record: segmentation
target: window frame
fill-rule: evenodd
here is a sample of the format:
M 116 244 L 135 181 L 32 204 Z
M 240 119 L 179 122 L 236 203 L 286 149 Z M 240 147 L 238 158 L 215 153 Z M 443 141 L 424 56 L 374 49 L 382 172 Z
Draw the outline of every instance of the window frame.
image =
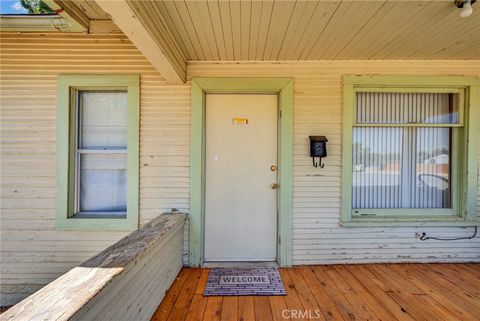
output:
M 74 145 L 75 153 L 74 155 L 75 159 L 75 181 L 74 204 L 74 212 L 78 217 L 85 216 L 83 217 L 90 216 L 93 218 L 103 217 L 104 218 L 110 216 L 113 218 L 118 218 L 126 215 L 126 211 L 120 212 L 108 212 L 108 215 L 104 212 L 80 212 L 81 182 L 80 184 L 81 176 L 81 168 L 80 164 L 82 155 L 105 155 L 110 154 L 117 155 L 121 154 L 128 157 L 128 145 L 123 148 L 106 148 L 102 149 L 90 148 L 80 148 L 82 141 L 81 137 L 82 135 L 81 127 L 83 124 L 82 112 L 80 108 L 83 104 L 81 92 L 97 92 L 110 93 L 123 92 L 128 95 L 127 90 L 80 90 L 74 89 L 73 95 L 75 95 L 75 103 L 76 107 L 75 111 L 76 119 L 75 130 L 76 132 Z M 127 122 L 128 120 L 128 109 L 127 111 Z
M 56 150 L 57 164 L 56 213 L 56 229 L 67 230 L 85 229 L 90 230 L 132 230 L 138 228 L 139 220 L 139 94 L 139 75 L 59 75 L 57 79 L 57 116 L 56 125 L 57 135 Z M 77 109 L 77 92 L 82 90 L 108 91 L 115 90 L 126 90 L 128 103 L 127 156 L 127 213 L 125 218 L 112 218 L 107 216 L 93 217 L 74 216 L 75 201 L 76 149 L 78 116 Z
M 344 75 L 343 80 L 343 120 L 342 195 L 341 225 L 347 226 L 403 225 L 408 226 L 468 226 L 476 223 L 477 172 L 478 132 L 478 119 L 480 99 L 480 81 L 479 77 L 455 76 L 440 76 L 436 77 L 420 76 L 355 75 Z M 352 209 L 352 136 L 354 127 L 399 127 L 399 124 L 356 124 L 355 118 L 356 112 L 356 92 L 404 92 L 437 93 L 460 93 L 459 124 L 408 124 L 402 126 L 431 127 L 450 127 L 452 131 L 452 162 L 451 166 L 452 186 L 452 209 Z M 463 158 L 455 155 L 468 155 Z

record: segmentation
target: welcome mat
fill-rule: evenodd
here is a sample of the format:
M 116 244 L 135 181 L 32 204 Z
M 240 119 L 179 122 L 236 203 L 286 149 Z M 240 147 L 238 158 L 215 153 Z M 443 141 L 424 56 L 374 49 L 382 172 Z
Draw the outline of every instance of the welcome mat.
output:
M 287 295 L 281 279 L 279 272 L 277 268 L 214 268 L 210 270 L 204 293 L 205 296 L 272 296 Z

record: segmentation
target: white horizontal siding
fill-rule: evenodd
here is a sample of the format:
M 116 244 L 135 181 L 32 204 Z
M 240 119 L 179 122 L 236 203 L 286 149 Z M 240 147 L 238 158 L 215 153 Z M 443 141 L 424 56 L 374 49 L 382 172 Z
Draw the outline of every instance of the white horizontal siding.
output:
M 140 185 L 142 189 L 140 205 L 140 219 L 143 224 L 173 207 L 183 211 L 188 211 L 189 149 L 189 86 L 167 86 L 164 80 L 124 35 L 74 35 L 68 34 L 28 35 L 2 34 L 0 103 L 1 107 L 1 241 L 2 260 L 0 281 L 2 294 L 0 305 L 9 305 L 25 297 L 80 263 L 125 236 L 127 232 L 91 231 L 55 231 L 55 152 L 56 78 L 58 74 L 141 74 Z
M 55 231 L 55 147 L 56 75 L 69 73 L 80 74 L 141 74 L 140 184 L 140 220 L 143 224 L 171 208 L 189 212 L 190 85 L 169 86 L 124 35 L 68 35 L 64 34 L 34 35 L 2 34 L 0 103 L 1 107 L 1 246 L 2 256 L 1 275 L 2 305 L 16 302 L 84 260 L 123 237 L 126 232 L 90 231 Z M 220 77 L 294 77 L 294 213 L 294 264 L 317 263 L 400 261 L 480 261 L 479 240 L 440 243 L 435 241 L 420 242 L 414 239 L 414 233 L 420 230 L 443 236 L 467 236 L 471 229 L 453 228 L 430 228 L 426 229 L 404 228 L 339 228 L 340 198 L 342 98 L 341 75 L 363 73 L 445 75 L 455 74 L 480 75 L 480 61 L 442 61 L 336 61 L 332 62 L 234 64 L 195 63 L 189 64 L 189 76 Z M 308 153 L 308 137 L 311 133 L 328 136 L 328 156 L 323 170 L 313 168 Z M 478 213 L 480 218 L 480 193 Z

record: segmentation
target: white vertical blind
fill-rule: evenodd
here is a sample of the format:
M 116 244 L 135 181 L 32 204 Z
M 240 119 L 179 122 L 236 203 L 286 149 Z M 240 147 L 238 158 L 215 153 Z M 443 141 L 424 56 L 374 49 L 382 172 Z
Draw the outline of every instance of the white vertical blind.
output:
M 104 92 L 96 91 L 80 91 L 78 97 L 78 120 L 77 179 L 78 212 L 86 214 L 100 214 L 105 213 L 110 214 L 114 213 L 123 215 L 126 211 L 127 185 L 127 93 L 123 91 Z
M 352 208 L 357 209 L 420 208 L 451 208 L 451 187 L 450 178 L 452 129 L 448 127 L 421 127 L 415 126 L 395 127 L 395 124 L 418 124 L 422 123 L 441 124 L 456 122 L 459 114 L 453 105 L 456 100 L 451 94 L 414 93 L 410 94 L 388 93 L 358 93 L 356 101 L 356 122 L 363 124 L 385 124 L 385 127 L 353 127 L 352 200 Z
M 356 108 L 356 124 L 457 124 L 459 121 L 458 104 L 458 95 L 446 93 L 389 93 L 359 92 L 356 97 L 357 101 Z

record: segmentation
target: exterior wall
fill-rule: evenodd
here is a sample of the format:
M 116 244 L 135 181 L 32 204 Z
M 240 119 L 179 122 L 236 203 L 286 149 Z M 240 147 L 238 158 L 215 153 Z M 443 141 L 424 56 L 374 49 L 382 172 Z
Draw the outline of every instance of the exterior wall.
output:
M 1 215 L 1 305 L 12 304 L 123 237 L 128 232 L 98 231 L 58 231 L 54 230 L 55 214 L 55 137 L 56 75 L 61 74 L 141 74 L 140 150 L 140 222 L 144 224 L 159 214 L 172 208 L 188 212 L 189 200 L 189 169 L 190 85 L 169 86 L 124 35 L 28 35 L 2 34 L 1 59 Z M 480 61 L 329 61 L 321 62 L 240 64 L 193 63 L 188 66 L 188 77 L 294 77 L 294 264 L 306 264 L 415 261 L 420 262 L 445 261 L 480 261 L 480 239 L 450 242 L 429 241 L 421 242 L 414 239 L 414 233 L 420 231 L 443 236 L 468 236 L 472 228 L 339 228 L 340 209 L 342 96 L 341 79 L 342 74 L 376 73 L 381 74 L 464 75 L 480 75 Z M 308 137 L 312 134 L 327 135 L 329 153 L 324 170 L 312 168 L 308 152 Z M 477 211 L 480 218 L 480 193 Z
M 40 35 L 1 34 L 1 83 L 0 87 L 1 125 L 1 245 L 1 305 L 9 305 L 18 301 L 64 273 L 117 241 L 129 233 L 110 231 L 59 231 L 54 229 L 55 217 L 55 152 L 56 78 L 58 74 L 141 74 L 140 182 L 141 187 L 140 220 L 142 225 L 171 208 L 188 211 L 189 147 L 189 86 L 168 86 L 164 80 L 126 37 L 122 35 L 91 36 L 62 34 Z
M 460 237 L 473 235 L 473 228 L 409 227 L 381 227 L 377 228 L 339 227 L 341 200 L 341 145 L 342 123 L 342 74 L 467 75 L 480 75 L 480 61 L 474 61 L 328 61 L 323 62 L 293 63 L 222 64 L 192 63 L 189 66 L 189 77 L 294 77 L 294 118 L 293 239 L 293 264 L 360 263 L 387 262 L 451 262 L 480 261 L 480 239 L 446 242 L 430 240 L 423 242 L 415 238 L 416 231 L 443 237 Z M 325 135 L 329 140 L 327 144 L 328 155 L 324 169 L 313 168 L 310 157 L 308 135 Z M 476 214 L 480 219 L 480 203 Z

